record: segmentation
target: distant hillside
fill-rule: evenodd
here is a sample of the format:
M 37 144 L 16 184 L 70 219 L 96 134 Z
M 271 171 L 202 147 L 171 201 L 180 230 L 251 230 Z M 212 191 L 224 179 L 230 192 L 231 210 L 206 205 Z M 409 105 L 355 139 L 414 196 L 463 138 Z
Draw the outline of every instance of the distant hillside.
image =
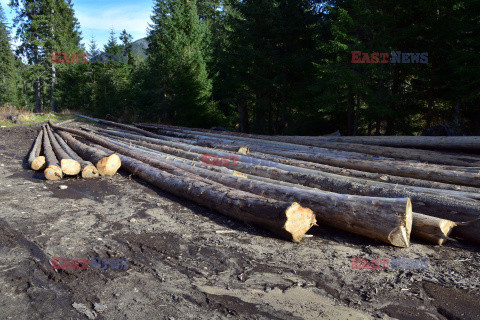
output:
M 142 39 L 137 40 L 132 43 L 132 48 L 134 55 L 135 56 L 141 61 L 145 60 L 147 56 L 146 50 L 148 47 L 148 42 L 146 38 L 142 38 Z M 127 57 L 125 51 L 122 56 L 117 57 L 116 59 L 113 57 L 109 57 L 107 53 L 102 52 L 98 52 L 100 53 L 93 57 L 89 60 L 93 63 L 98 62 L 105 62 L 103 63 L 110 61 L 110 58 L 116 61 L 126 62 L 127 61 Z
M 149 44 L 147 38 L 144 38 L 137 40 L 132 43 L 132 46 L 134 54 L 138 55 L 142 60 L 146 58 L 146 49 L 147 49 Z

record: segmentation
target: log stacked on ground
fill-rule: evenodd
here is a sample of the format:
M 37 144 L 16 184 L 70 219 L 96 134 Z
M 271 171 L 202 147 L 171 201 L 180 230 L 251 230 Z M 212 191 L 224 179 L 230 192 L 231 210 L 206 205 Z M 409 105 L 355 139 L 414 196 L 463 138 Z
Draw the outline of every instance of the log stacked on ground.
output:
M 466 220 L 480 212 L 480 204 L 475 199 L 479 194 L 470 193 L 465 193 L 453 191 L 444 192 L 441 190 L 404 186 L 380 182 L 376 182 L 350 177 L 327 173 L 319 171 L 301 168 L 289 165 L 278 164 L 271 161 L 262 161 L 260 164 L 247 156 L 237 155 L 238 159 L 235 170 L 248 174 L 261 176 L 266 178 L 270 178 L 317 188 L 332 192 L 343 193 L 350 193 L 369 196 L 396 198 L 411 198 L 415 201 L 425 203 L 440 210 L 447 208 L 454 211 L 460 212 L 464 217 L 459 218 Z M 198 161 L 202 161 L 203 154 L 186 151 L 162 145 L 150 145 L 152 149 L 188 159 Z M 458 219 L 460 215 L 450 215 L 449 219 Z M 197 149 L 192 146 L 192 150 L 201 152 L 204 149 Z M 152 141 L 152 138 L 144 137 L 147 141 Z M 226 155 L 232 155 L 227 153 L 222 153 Z
M 256 135 L 240 134 L 232 133 L 239 136 L 254 138 L 267 139 L 282 142 L 289 142 L 297 144 L 306 144 L 314 142 L 329 142 L 348 143 L 394 147 L 399 148 L 413 148 L 443 150 L 463 150 L 472 152 L 476 152 L 480 151 L 480 136 L 451 136 L 447 137 L 427 136 L 287 136 L 272 136 Z M 141 127 L 150 128 L 159 128 L 169 130 L 194 131 L 200 131 L 204 133 L 212 133 L 212 130 L 186 128 L 154 124 L 137 124 Z M 232 132 L 223 133 L 221 133 L 229 136 Z M 215 130 L 213 133 L 218 134 Z
M 295 202 L 285 202 L 266 198 L 249 193 L 230 188 L 193 174 L 188 174 L 172 166 L 165 165 L 164 170 L 160 170 L 128 156 L 119 155 L 124 169 L 163 190 L 193 201 L 199 204 L 218 211 L 232 218 L 263 227 L 279 235 L 298 243 L 307 231 L 316 223 L 315 216 L 311 210 L 303 207 Z M 85 151 L 84 155 L 93 161 L 107 154 L 99 149 L 83 144 L 64 132 L 60 132 L 72 148 Z
M 374 144 L 364 144 L 352 142 L 345 142 L 333 141 L 341 139 L 341 137 L 314 137 L 272 136 L 247 134 L 227 131 L 220 134 L 224 136 L 233 136 L 244 137 L 274 141 L 291 143 L 301 145 L 312 146 L 347 151 L 364 153 L 378 156 L 409 160 L 456 166 L 466 166 L 471 167 L 480 166 L 480 158 L 469 155 L 453 155 L 435 151 L 383 146 L 379 146 Z M 185 132 L 185 128 L 163 125 L 141 124 L 135 124 L 136 127 L 147 129 L 162 129 Z M 214 134 L 218 136 L 218 131 L 202 129 L 188 128 L 189 132 L 198 132 Z
M 75 139 L 67 133 L 63 131 L 58 132 L 62 139 L 64 139 L 71 148 L 83 158 L 95 163 L 99 173 L 103 176 L 113 176 L 118 170 L 121 166 L 121 161 L 119 157 L 115 153 L 108 154 L 97 149 L 93 148 L 81 143 Z M 57 129 L 59 127 L 53 126 Z
M 43 148 L 45 156 L 46 162 L 46 168 L 44 171 L 45 178 L 53 181 L 63 179 L 63 173 L 58 160 L 53 150 L 49 137 L 47 133 L 47 127 L 43 125 L 42 131 L 43 129 Z
M 269 161 L 309 169 L 318 170 L 329 173 L 383 182 L 387 182 L 391 184 L 428 188 L 440 189 L 469 192 L 471 196 L 480 199 L 480 189 L 475 188 L 442 183 L 432 181 L 401 177 L 384 174 L 373 173 L 320 164 L 273 155 L 267 155 L 260 153 L 250 153 L 247 147 L 241 147 L 236 154 L 237 147 L 222 145 L 220 149 L 205 147 L 200 143 L 196 145 L 175 141 L 141 136 L 129 133 L 109 130 L 100 130 L 101 133 L 105 133 L 109 135 L 134 140 L 134 143 L 156 149 L 152 144 L 157 144 L 194 152 L 201 154 L 209 154 L 219 156 L 238 156 L 238 154 L 249 155 L 249 157 L 242 157 L 242 161 L 249 163 L 256 164 Z M 225 152 L 226 149 L 231 152 Z
M 61 135 L 66 135 L 92 152 L 109 149 L 103 156 L 116 151 L 127 163 L 128 171 L 135 172 L 135 167 L 140 166 L 146 171 L 140 170 L 143 179 L 150 180 L 168 190 L 177 188 L 151 178 L 152 174 L 158 177 L 157 173 L 169 174 L 178 179 L 203 183 L 212 187 L 219 186 L 256 196 L 291 203 L 295 202 L 314 210 L 318 221 L 323 225 L 329 225 L 354 233 L 365 235 L 400 247 L 409 245 L 411 236 L 436 244 L 443 244 L 450 236 L 452 229 L 462 230 L 463 224 L 457 222 L 478 217 L 480 212 L 479 157 L 450 154 L 443 160 L 436 160 L 442 153 L 434 151 L 423 153 L 419 150 L 323 140 L 316 143 L 310 138 L 288 137 L 264 137 L 182 128 L 143 126 L 147 130 L 160 129 L 158 134 L 128 125 L 90 118 L 98 123 L 123 129 L 97 135 L 73 129 L 54 126 Z M 221 167 L 224 163 L 209 166 L 201 166 L 207 154 L 221 158 L 221 154 L 236 158 L 236 168 Z M 66 132 L 79 136 L 99 146 L 87 146 L 69 136 Z M 200 199 L 181 191 L 180 195 L 200 203 Z M 408 197 L 412 200 L 417 212 L 413 212 Z M 438 164 L 417 162 L 429 160 Z M 434 218 L 447 216 L 450 220 Z M 68 145 L 73 143 L 64 138 Z
M 382 157 L 377 158 L 356 152 L 339 151 L 322 148 L 301 146 L 289 143 L 268 141 L 251 138 L 240 138 L 222 137 L 217 134 L 212 134 L 189 132 L 180 132 L 163 130 L 164 134 L 199 140 L 207 140 L 215 146 L 229 144 L 235 144 L 240 147 L 246 144 L 250 150 L 280 156 L 285 156 L 289 158 L 325 164 L 345 168 L 349 168 L 362 171 L 382 173 L 406 177 L 421 179 L 467 186 L 480 187 L 480 172 L 478 168 L 454 167 L 426 164 L 415 162 L 408 162 Z
M 44 156 L 40 156 L 41 152 L 42 142 L 44 133 L 42 128 L 36 138 L 29 154 L 28 161 L 30 167 L 34 170 L 44 170 L 46 165 Z
M 123 144 L 113 145 L 91 135 L 84 137 L 121 154 L 127 154 L 136 159 L 163 170 L 169 170 L 177 175 L 187 177 L 192 174 L 220 183 L 226 186 L 269 198 L 285 201 L 297 201 L 313 210 L 318 222 L 357 234 L 380 240 L 395 246 L 408 247 L 410 243 L 410 236 L 412 225 L 412 208 L 410 198 L 396 199 L 357 196 L 338 194 L 319 190 L 296 187 L 292 184 L 285 186 L 277 184 L 272 179 L 270 184 L 264 181 L 250 180 L 233 175 L 228 175 L 193 166 L 165 158 L 159 159 L 140 149 Z
M 81 166 L 79 162 L 73 159 L 68 154 L 61 146 L 56 139 L 50 127 L 51 126 L 47 126 L 47 133 L 52 147 L 55 154 L 60 162 L 60 165 L 63 173 L 67 175 L 74 176 L 79 174 L 81 170 Z
M 57 132 L 54 132 L 54 135 L 57 141 L 69 156 L 81 164 L 81 174 L 82 178 L 86 178 L 86 179 L 99 177 L 99 173 L 97 169 L 90 161 L 86 161 L 81 158 L 76 152 L 72 150 L 64 140 L 59 136 Z

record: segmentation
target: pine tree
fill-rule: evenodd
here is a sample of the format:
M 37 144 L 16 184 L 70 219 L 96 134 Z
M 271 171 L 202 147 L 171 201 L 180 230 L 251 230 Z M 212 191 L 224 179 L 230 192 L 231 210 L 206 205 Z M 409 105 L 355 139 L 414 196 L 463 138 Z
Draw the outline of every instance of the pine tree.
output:
M 10 45 L 9 29 L 8 28 L 2 6 L 0 5 L 0 106 L 6 103 L 18 104 L 21 101 L 18 101 L 18 79 L 19 75 L 15 65 L 15 58 L 11 50 Z
M 214 121 L 215 111 L 210 99 L 212 90 L 211 80 L 208 75 L 206 62 L 210 56 L 208 48 L 206 24 L 199 19 L 195 0 L 183 0 L 179 1 L 169 0 L 156 0 L 154 8 L 154 13 L 152 17 L 153 24 L 149 32 L 148 65 L 150 72 L 149 82 L 152 99 L 151 103 L 156 112 L 160 112 L 159 118 L 165 121 L 170 119 L 180 124 L 194 126 L 205 126 Z

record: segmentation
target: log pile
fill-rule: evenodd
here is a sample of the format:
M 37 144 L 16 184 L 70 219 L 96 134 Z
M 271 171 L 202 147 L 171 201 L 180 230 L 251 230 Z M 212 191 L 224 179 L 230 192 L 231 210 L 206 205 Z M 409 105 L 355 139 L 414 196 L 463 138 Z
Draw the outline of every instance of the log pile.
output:
M 43 171 L 44 175 L 47 180 L 55 181 L 60 180 L 66 175 L 71 176 L 78 176 L 81 172 L 81 177 L 86 179 L 95 178 L 101 176 L 111 176 L 115 174 L 121 165 L 119 157 L 114 154 L 106 154 L 102 153 L 101 156 L 94 157 L 89 154 L 87 157 L 95 159 L 96 166 L 80 157 L 64 140 L 69 138 L 64 132 L 55 132 L 50 125 L 44 125 L 37 136 L 28 155 L 28 163 L 31 169 L 35 171 Z
M 268 136 L 150 124 L 128 125 L 82 116 L 103 126 L 94 130 L 80 130 L 51 123 L 43 128 L 33 145 L 28 157 L 32 169 L 40 170 L 46 167 L 46 178 L 54 180 L 77 171 L 93 172 L 96 164 L 99 174 L 105 176 L 114 174 L 120 167 L 124 170 L 163 190 L 210 208 L 235 219 L 267 229 L 287 239 L 298 242 L 311 227 L 317 224 L 335 228 L 381 241 L 397 247 L 409 247 L 411 237 L 434 244 L 441 245 L 453 238 L 478 244 L 480 205 L 480 137 L 458 137 L 454 139 L 435 137 L 326 137 Z

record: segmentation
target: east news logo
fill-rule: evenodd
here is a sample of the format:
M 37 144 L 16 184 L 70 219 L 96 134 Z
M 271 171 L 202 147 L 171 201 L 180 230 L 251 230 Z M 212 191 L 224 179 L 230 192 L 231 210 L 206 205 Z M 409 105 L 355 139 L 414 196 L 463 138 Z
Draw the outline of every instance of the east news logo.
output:
M 390 53 L 384 52 L 376 52 L 370 53 L 358 51 L 351 51 L 352 57 L 351 63 L 367 63 L 371 64 L 380 63 L 393 63 L 391 64 L 402 63 L 406 64 L 413 63 L 428 63 L 428 52 L 418 53 L 408 53 L 400 51 L 391 51 L 391 58 L 389 61 Z

